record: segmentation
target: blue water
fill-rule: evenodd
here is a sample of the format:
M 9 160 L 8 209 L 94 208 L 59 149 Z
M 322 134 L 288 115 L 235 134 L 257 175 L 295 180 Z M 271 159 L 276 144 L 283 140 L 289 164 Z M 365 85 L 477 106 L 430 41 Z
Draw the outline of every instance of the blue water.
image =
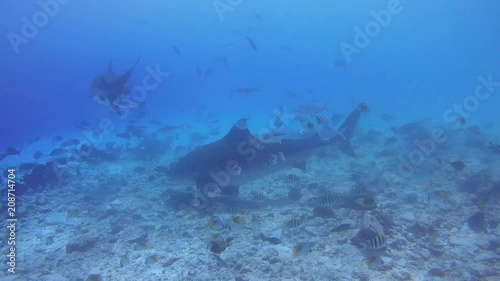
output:
M 493 0 L 475 1 L 374 0 L 364 4 L 360 1 L 212 0 L 208 1 L 60 0 L 23 1 L 5 0 L 0 2 L 0 59 L 0 152 L 11 146 L 21 151 L 20 155 L 9 155 L 0 162 L 1 170 L 27 163 L 43 164 L 50 160 L 49 153 L 58 146 L 51 141 L 58 134 L 65 140 L 75 138 L 83 142 L 92 142 L 77 126 L 82 121 L 88 122 L 91 128 L 97 128 L 108 121 L 114 127 L 94 146 L 103 150 L 105 142 L 114 142 L 122 148 L 133 148 L 141 142 L 139 137 L 128 142 L 115 135 L 126 130 L 130 120 L 137 120 L 136 126 L 144 126 L 144 132 L 148 137 L 164 125 L 181 126 L 180 134 L 163 137 L 171 149 L 163 159 L 172 160 L 177 157 L 172 149 L 182 145 L 187 151 L 222 137 L 239 118 L 249 118 L 249 129 L 255 132 L 268 127 L 277 109 L 292 114 L 287 134 L 300 137 L 301 124 L 294 120 L 294 109 L 311 102 L 329 103 L 326 118 L 333 112 L 345 115 L 365 102 L 370 110 L 359 123 L 359 132 L 379 131 L 385 138 L 391 135 L 392 129 L 414 121 L 429 129 L 443 128 L 451 138 L 449 143 L 456 144 L 451 157 L 468 155 L 470 161 L 486 165 L 477 169 L 498 167 L 499 157 L 481 162 L 492 155 L 486 145 L 500 142 L 500 127 L 497 114 L 500 103 L 500 24 L 500 4 Z M 95 77 L 106 73 L 110 60 L 117 75 L 126 72 L 139 57 L 139 62 L 127 83 L 130 88 L 141 86 L 154 68 L 169 74 L 155 84 L 137 104 L 147 114 L 139 119 L 137 107 L 123 117 L 91 99 L 91 84 Z M 464 130 L 474 126 L 480 127 L 481 137 L 473 152 L 461 150 Z M 200 142 L 193 142 L 191 133 L 207 134 L 207 123 L 215 119 L 219 120 L 218 131 Z M 355 144 L 373 145 L 376 141 L 366 136 Z M 41 151 L 44 157 L 33 160 L 34 151 Z M 124 161 L 113 165 L 133 166 L 137 163 Z M 238 93 L 241 88 L 255 89 L 247 94 Z M 465 124 L 457 124 L 459 116 L 464 117 Z M 465 109 L 460 112 L 453 105 L 462 105 Z M 383 120 L 382 115 L 390 115 L 392 120 Z M 475 91 L 482 86 L 480 98 Z M 227 66 L 220 61 L 221 56 L 227 61 Z M 247 37 L 254 42 L 256 49 L 252 47 Z M 493 80 L 488 87 L 485 80 Z

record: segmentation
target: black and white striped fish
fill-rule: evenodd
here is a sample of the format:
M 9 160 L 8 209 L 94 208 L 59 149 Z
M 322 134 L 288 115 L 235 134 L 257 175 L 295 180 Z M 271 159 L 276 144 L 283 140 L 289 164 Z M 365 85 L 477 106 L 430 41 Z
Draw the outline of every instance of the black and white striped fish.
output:
M 386 247 L 386 241 L 384 236 L 382 235 L 376 235 L 375 237 L 371 239 L 366 241 L 363 245 L 363 249 L 372 249 L 376 250 L 381 249 Z
M 324 117 L 320 116 L 317 116 L 316 119 L 317 124 L 319 125 L 323 125 L 327 123 L 327 121 Z
M 495 154 L 500 154 L 500 146 L 499 144 L 495 144 L 491 142 L 490 141 L 488 148 Z

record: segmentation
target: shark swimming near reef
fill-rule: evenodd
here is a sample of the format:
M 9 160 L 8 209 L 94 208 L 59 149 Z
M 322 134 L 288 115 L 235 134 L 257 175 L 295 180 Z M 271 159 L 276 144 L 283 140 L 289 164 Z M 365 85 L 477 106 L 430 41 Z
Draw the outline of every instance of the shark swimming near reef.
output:
M 133 107 L 137 106 L 128 97 L 130 91 L 126 84 L 138 63 L 139 59 L 138 58 L 134 65 L 129 70 L 117 77 L 113 71 L 112 62 L 110 62 L 106 73 L 98 76 L 93 81 L 91 87 L 91 98 L 101 104 L 108 105 L 112 108 L 112 110 L 120 115 L 123 114 L 122 108 L 129 107 Z
M 263 143 L 248 130 L 246 118 L 239 120 L 223 138 L 198 148 L 170 164 L 167 173 L 172 179 L 186 181 L 191 183 L 196 182 L 198 190 L 204 190 L 217 188 L 222 189 L 229 186 L 236 186 L 273 173 L 286 168 L 299 167 L 306 168 L 300 163 L 305 163 L 309 156 L 323 147 L 336 146 L 343 152 L 352 157 L 356 157 L 349 141 L 362 111 L 361 109 L 356 109 L 350 113 L 336 133 L 327 138 L 321 138 L 318 134 L 306 138 L 296 139 L 283 139 L 279 142 L 273 143 Z

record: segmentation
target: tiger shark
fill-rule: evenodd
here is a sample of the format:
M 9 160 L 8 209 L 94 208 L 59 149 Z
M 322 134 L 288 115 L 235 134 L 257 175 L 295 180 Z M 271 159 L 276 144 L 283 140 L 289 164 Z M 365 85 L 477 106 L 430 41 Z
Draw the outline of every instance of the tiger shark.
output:
M 121 107 L 127 106 L 131 107 L 136 106 L 127 98 L 130 91 L 127 86 L 127 82 L 133 72 L 139 61 L 138 58 L 133 66 L 120 76 L 116 76 L 113 70 L 112 62 L 110 62 L 106 73 L 98 76 L 93 80 L 91 88 L 91 98 L 101 104 L 108 105 L 112 108 L 112 110 L 120 115 L 122 114 Z
M 283 138 L 280 142 L 272 143 L 263 143 L 248 130 L 246 118 L 239 120 L 223 138 L 200 147 L 192 151 L 170 164 L 167 173 L 173 180 L 182 181 L 188 183 L 196 183 L 198 190 L 204 191 L 217 189 L 222 190 L 226 187 L 239 185 L 279 171 L 286 168 L 297 167 L 298 163 L 303 163 L 316 151 L 324 147 L 335 145 L 344 153 L 355 158 L 355 154 L 349 142 L 352 136 L 355 126 L 359 119 L 362 112 L 362 109 L 355 109 L 346 118 L 338 129 L 336 134 L 332 134 L 327 138 L 322 138 L 317 134 L 306 138 L 292 139 Z

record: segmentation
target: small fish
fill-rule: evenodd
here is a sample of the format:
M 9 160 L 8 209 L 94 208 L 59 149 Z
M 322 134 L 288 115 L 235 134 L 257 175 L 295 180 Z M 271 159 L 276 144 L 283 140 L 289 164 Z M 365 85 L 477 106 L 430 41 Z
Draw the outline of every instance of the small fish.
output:
M 362 103 L 360 104 L 359 104 L 358 108 L 359 108 L 361 112 L 365 112 L 365 113 L 369 111 L 369 108 L 367 104 L 366 103 Z
M 126 254 L 120 257 L 120 266 L 123 267 L 124 267 L 130 264 L 130 260 L 128 254 Z
M 292 248 L 292 253 L 294 257 L 298 257 L 307 255 L 312 252 L 311 245 L 310 243 L 300 243 L 298 244 Z
M 486 195 L 480 195 L 482 196 L 478 196 L 471 200 L 476 205 L 481 209 L 482 209 L 486 207 L 493 207 L 498 203 L 496 199 L 494 197 Z
M 363 210 L 372 210 L 376 208 L 377 206 L 375 199 L 372 197 L 367 197 L 365 198 L 361 198 L 356 200 L 355 202 L 361 206 Z
M 300 217 L 292 219 L 286 222 L 285 226 L 289 228 L 294 228 L 298 227 L 305 222 L 305 216 L 300 216 Z
M 363 246 L 363 249 L 373 249 L 377 250 L 378 249 L 385 248 L 386 246 L 386 241 L 383 235 L 376 235 L 375 237 L 371 239 L 366 241 L 362 246 Z
M 280 237 L 276 237 L 270 236 L 266 237 L 262 232 L 260 235 L 260 238 L 264 241 L 268 242 L 272 244 L 277 245 L 281 243 L 281 241 Z
M 81 211 L 80 209 L 72 209 L 68 211 L 67 216 L 67 217 L 71 218 L 76 217 L 80 217 L 82 212 Z
M 395 181 L 395 179 L 391 177 L 387 177 L 386 182 L 386 186 L 390 187 L 394 185 Z
M 233 93 L 244 94 L 249 94 L 258 92 L 262 91 L 258 88 L 238 88 L 234 90 Z
M 229 242 L 226 240 L 216 240 L 211 243 L 210 250 L 212 252 L 218 254 L 222 253 L 229 245 Z
M 69 152 L 67 151 L 69 150 L 67 150 L 63 148 L 56 148 L 58 149 L 54 149 L 50 154 L 50 156 L 58 156 L 63 155 Z
M 314 124 L 311 122 L 307 122 L 307 124 L 306 125 L 309 130 L 313 130 L 314 128 Z
M 316 101 L 312 101 L 312 102 L 307 103 L 300 106 L 294 110 L 295 113 L 301 115 L 316 115 L 323 111 L 328 109 L 328 107 L 331 102 L 332 101 L 328 101 L 324 103 L 321 103 Z
M 227 209 L 228 213 L 233 214 L 234 214 L 238 213 L 238 209 L 234 206 L 229 206 Z
M 351 188 L 351 193 L 354 195 L 359 196 L 364 194 L 365 192 L 365 188 L 363 188 L 363 186 L 359 184 L 354 184 Z
M 289 173 L 288 178 L 291 182 L 296 182 L 300 180 L 300 177 L 295 174 L 290 174 Z
M 131 138 L 131 134 L 130 134 L 126 132 L 124 132 L 116 134 L 117 137 L 124 139 L 130 140 Z
M 180 50 L 177 46 L 173 45 L 175 46 L 172 46 L 172 49 L 176 55 L 181 55 L 181 51 Z
M 452 161 L 448 162 L 455 170 L 459 171 L 464 169 L 465 167 L 465 165 L 463 161 L 458 160 L 456 161 Z
M 344 197 L 337 195 L 324 195 L 326 196 L 321 196 L 317 199 L 319 199 L 319 204 L 326 205 L 331 205 L 336 206 L 343 205 L 346 201 Z
M 381 257 L 379 256 L 369 256 L 371 257 L 366 257 L 364 260 L 365 265 L 369 267 L 378 267 L 384 264 L 384 263 Z
M 154 264 L 158 262 L 160 260 L 160 256 L 155 254 L 150 256 L 145 259 L 145 264 L 148 265 Z
M 327 121 L 324 117 L 320 116 L 317 116 L 316 119 L 317 124 L 320 125 L 324 125 L 328 122 Z
M 332 228 L 332 229 L 329 230 L 332 232 L 339 232 L 351 229 L 353 227 L 349 224 L 345 223 L 346 224 L 341 224 L 337 226 Z
M 40 151 L 36 151 L 33 156 L 34 159 L 39 159 L 42 155 L 42 153 Z
M 500 146 L 499 144 L 495 144 L 491 142 L 490 141 L 488 148 L 489 149 L 495 154 L 500 154 Z
M 213 215 L 208 218 L 208 227 L 211 228 L 219 230 L 225 229 L 226 227 L 226 225 L 222 222 L 218 216 L 215 216 Z
M 142 241 L 142 242 L 135 243 L 133 249 L 137 251 L 141 251 L 151 249 L 151 245 L 147 242 L 146 241 Z
M 268 157 L 267 155 L 266 164 L 268 167 L 272 167 L 276 165 L 277 163 L 278 165 L 278 155 L 274 154 L 270 154 Z
M 18 150 L 12 147 L 9 147 L 5 149 L 5 154 L 8 155 L 20 155 L 21 151 Z
M 448 200 L 450 195 L 449 192 L 440 190 L 439 191 L 435 191 L 431 192 L 428 193 L 428 200 L 437 200 L 446 201 Z
M 236 216 L 232 218 L 232 220 L 234 223 L 241 224 L 244 222 L 243 218 L 240 216 Z
M 245 36 L 246 39 L 251 47 L 254 51 L 257 51 L 257 47 L 253 39 L 248 36 Z
M 406 197 L 406 203 L 409 204 L 414 204 L 418 203 L 418 199 L 417 195 L 413 194 L 411 194 Z
M 216 254 L 219 254 L 229 247 L 229 242 L 231 242 L 233 238 L 225 238 L 221 235 L 219 234 L 215 234 L 217 235 L 213 235 L 210 237 L 209 248 L 210 251 Z
M 456 118 L 457 123 L 461 125 L 464 125 L 466 123 L 466 119 L 462 116 L 460 115 L 459 114 Z
M 264 200 L 265 196 L 264 198 L 264 193 L 260 192 L 258 193 L 253 193 L 253 198 L 255 201 L 259 201 L 259 202 Z

